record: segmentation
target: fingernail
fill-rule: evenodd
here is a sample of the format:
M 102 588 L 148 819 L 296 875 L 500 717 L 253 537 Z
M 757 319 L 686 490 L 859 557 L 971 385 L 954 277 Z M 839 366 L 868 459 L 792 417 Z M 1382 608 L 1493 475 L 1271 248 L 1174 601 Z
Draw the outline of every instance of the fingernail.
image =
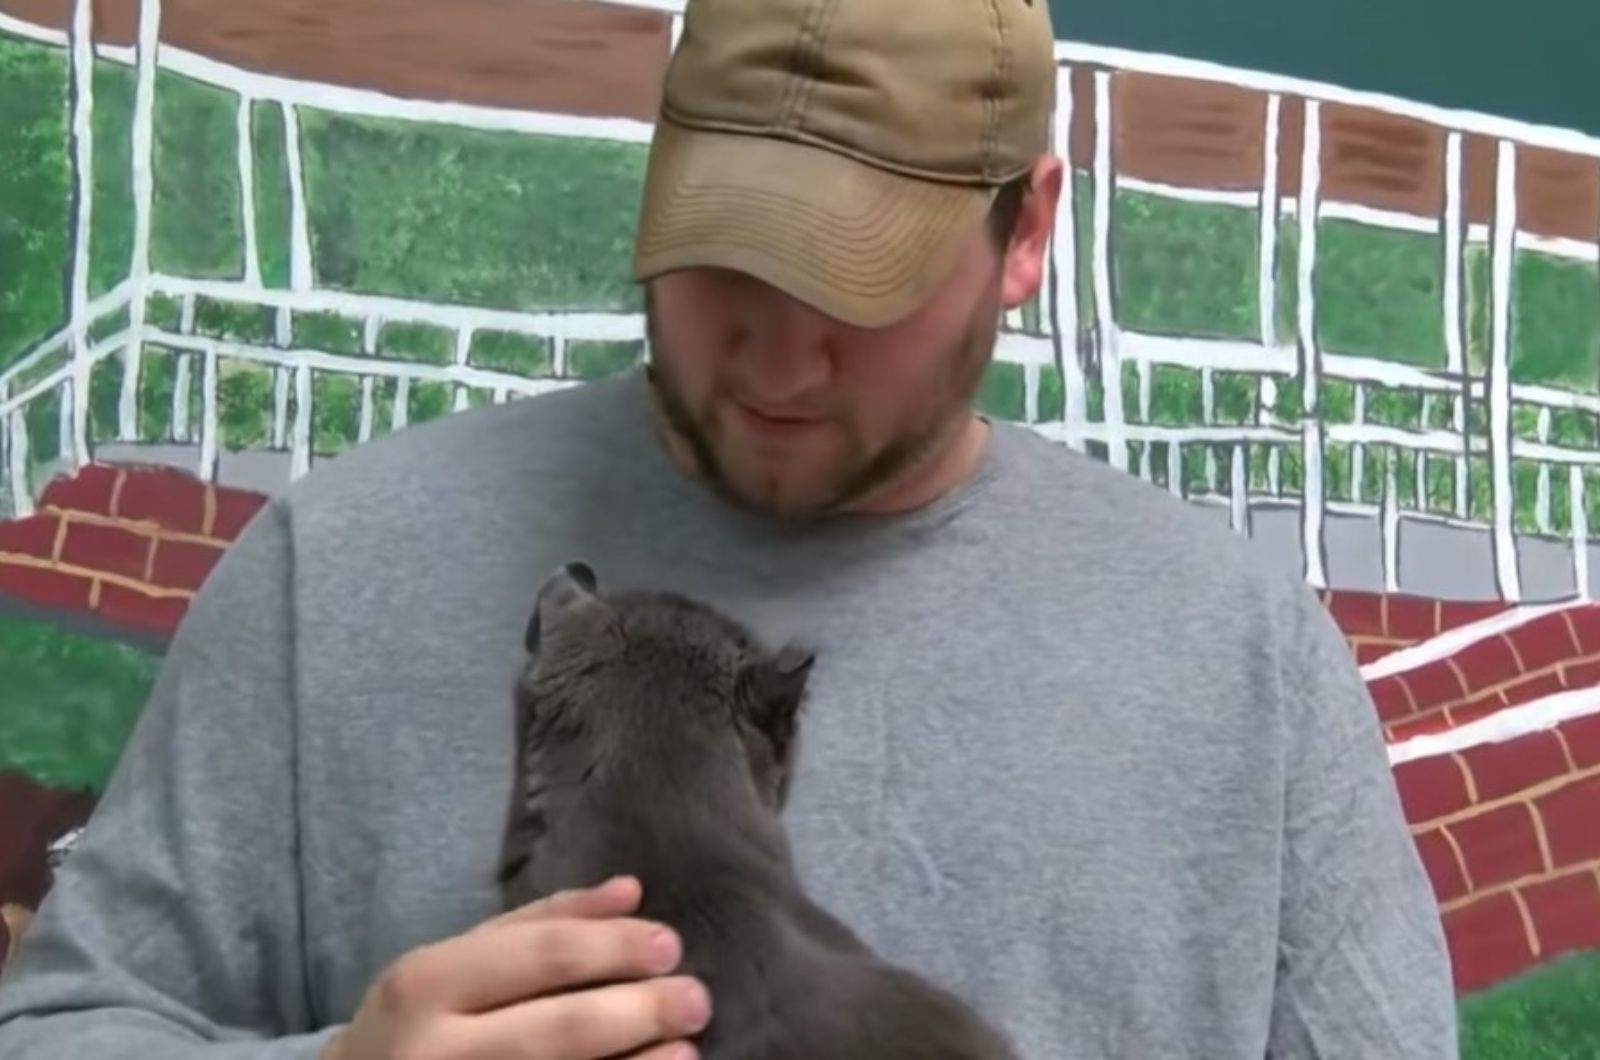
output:
M 649 962 L 652 972 L 665 973 L 676 967 L 681 957 L 680 943 L 675 933 L 668 929 L 660 929 L 652 933 L 648 943 L 649 951 Z
M 702 1029 L 709 1023 L 711 1002 L 709 995 L 704 986 L 697 981 L 690 980 L 680 993 L 679 1014 L 688 1032 L 693 1033 Z

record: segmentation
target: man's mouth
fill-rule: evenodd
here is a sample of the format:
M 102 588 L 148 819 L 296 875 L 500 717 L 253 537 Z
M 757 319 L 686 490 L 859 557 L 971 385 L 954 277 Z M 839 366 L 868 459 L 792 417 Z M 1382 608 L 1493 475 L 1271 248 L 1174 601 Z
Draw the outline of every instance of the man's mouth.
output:
M 758 407 L 740 402 L 737 406 L 740 417 L 750 428 L 763 435 L 776 438 L 791 438 L 819 428 L 826 422 L 822 417 L 764 410 Z

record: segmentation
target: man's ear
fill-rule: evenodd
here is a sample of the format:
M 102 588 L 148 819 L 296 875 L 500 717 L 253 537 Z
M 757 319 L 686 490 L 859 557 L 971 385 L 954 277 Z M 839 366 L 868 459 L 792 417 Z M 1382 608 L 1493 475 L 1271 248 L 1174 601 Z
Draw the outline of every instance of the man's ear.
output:
M 773 656 L 764 656 L 746 664 L 739 674 L 739 699 L 747 721 L 764 734 L 772 745 L 780 765 L 785 764 L 794 740 L 798 716 L 815 658 L 814 652 L 798 644 L 788 644 Z
M 580 561 L 573 561 L 566 564 L 549 577 L 539 592 L 525 632 L 524 644 L 529 654 L 537 654 L 542 635 L 552 629 L 556 628 L 572 614 L 604 606 L 597 594 L 597 580 L 592 568 Z
M 1001 303 L 1008 309 L 1020 307 L 1040 288 L 1044 275 L 1046 249 L 1053 230 L 1064 177 L 1062 160 L 1056 156 L 1046 155 L 1037 160 L 1030 174 L 1010 240 L 1002 255 Z

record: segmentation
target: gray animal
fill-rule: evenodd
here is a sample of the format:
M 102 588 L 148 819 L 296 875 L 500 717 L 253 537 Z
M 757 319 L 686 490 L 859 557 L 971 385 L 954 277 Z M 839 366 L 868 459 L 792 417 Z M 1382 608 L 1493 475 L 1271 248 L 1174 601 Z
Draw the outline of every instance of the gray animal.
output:
M 589 886 L 616 874 L 634 874 L 642 883 L 641 915 L 674 927 L 683 939 L 683 972 L 699 977 L 713 994 L 713 1020 L 696 1042 L 705 1060 L 1016 1060 L 1004 1038 L 954 995 L 876 956 L 852 931 L 810 899 L 798 883 L 781 815 L 795 759 L 799 713 L 813 657 L 793 645 L 772 653 L 739 624 L 701 603 L 675 594 L 643 591 L 603 596 L 589 567 L 574 562 L 555 574 L 542 589 L 525 638 L 532 658 L 515 692 L 518 763 L 500 879 L 507 909 L 570 887 Z

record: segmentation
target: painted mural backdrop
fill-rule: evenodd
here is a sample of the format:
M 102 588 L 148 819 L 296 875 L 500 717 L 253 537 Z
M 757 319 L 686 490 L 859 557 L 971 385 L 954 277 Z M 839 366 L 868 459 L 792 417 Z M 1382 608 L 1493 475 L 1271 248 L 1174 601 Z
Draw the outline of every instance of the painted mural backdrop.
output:
M 679 24 L 677 1 L 356 1 L 0 0 L 0 905 L 13 943 L 117 757 L 187 600 L 265 497 L 352 446 L 423 421 L 606 376 L 647 358 L 638 294 L 626 279 L 630 234 L 661 73 Z M 1363 667 L 1450 942 L 1469 1058 L 1600 1056 L 1600 706 L 1600 609 L 1590 602 L 1600 501 L 1600 138 L 1188 60 L 1060 42 L 1056 144 L 1073 165 L 1042 296 L 1008 318 L 982 405 L 1211 510 L 1317 585 Z

